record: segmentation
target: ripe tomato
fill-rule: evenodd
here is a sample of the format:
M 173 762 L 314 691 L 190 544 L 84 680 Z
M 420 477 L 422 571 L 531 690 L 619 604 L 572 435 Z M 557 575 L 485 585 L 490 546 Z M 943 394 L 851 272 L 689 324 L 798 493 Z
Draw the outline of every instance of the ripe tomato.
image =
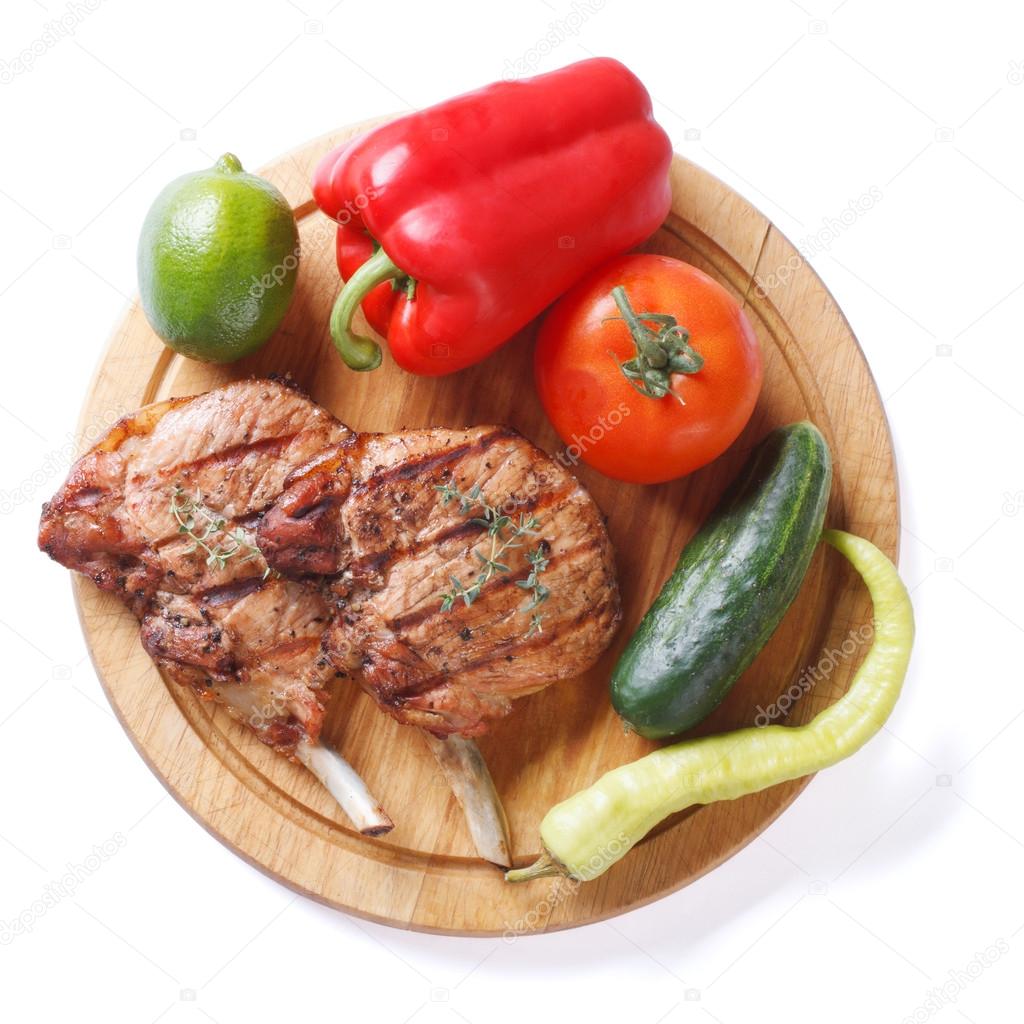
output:
M 672 258 L 650 254 L 630 254 L 607 263 L 566 293 L 553 307 L 542 324 L 535 353 L 536 384 L 547 415 L 564 442 L 587 463 L 608 476 L 630 482 L 657 483 L 686 475 L 716 458 L 735 440 L 750 418 L 762 383 L 763 370 L 759 344 L 747 316 L 727 291 L 699 269 Z M 632 331 L 622 314 L 639 314 Z M 634 340 L 634 330 L 640 333 L 640 350 Z M 620 286 L 619 303 L 611 293 Z M 660 314 L 661 320 L 648 319 L 647 314 Z

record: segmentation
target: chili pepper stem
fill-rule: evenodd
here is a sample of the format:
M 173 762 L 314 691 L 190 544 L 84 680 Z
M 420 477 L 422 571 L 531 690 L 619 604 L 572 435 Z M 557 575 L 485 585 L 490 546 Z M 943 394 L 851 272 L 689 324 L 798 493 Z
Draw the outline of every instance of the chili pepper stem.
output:
M 382 282 L 405 276 L 403 271 L 395 265 L 382 247 L 356 271 L 345 283 L 335 302 L 331 315 L 330 330 L 334 344 L 345 363 L 353 370 L 364 371 L 373 370 L 379 366 L 382 358 L 380 346 L 370 338 L 354 333 L 351 328 L 352 318 L 360 304 L 370 291 Z
M 505 872 L 505 881 L 513 883 L 524 882 L 543 877 L 558 876 L 568 877 L 568 871 L 560 864 L 545 850 L 534 863 L 525 867 L 512 869 Z

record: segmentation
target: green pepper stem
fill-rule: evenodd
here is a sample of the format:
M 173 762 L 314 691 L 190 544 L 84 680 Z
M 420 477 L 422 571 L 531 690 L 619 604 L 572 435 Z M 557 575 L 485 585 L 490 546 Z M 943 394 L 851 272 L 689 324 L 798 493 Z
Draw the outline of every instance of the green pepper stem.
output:
M 357 308 L 373 288 L 385 281 L 405 276 L 403 271 L 396 266 L 381 247 L 372 257 L 362 264 L 344 285 L 335 302 L 330 319 L 330 330 L 334 344 L 345 363 L 353 370 L 364 371 L 373 370 L 380 365 L 382 356 L 380 346 L 370 338 L 356 334 L 351 328 L 351 322 Z
M 538 878 L 558 875 L 567 876 L 567 871 L 546 851 L 532 864 L 522 868 L 509 869 L 505 874 L 505 881 L 513 883 L 529 881 Z

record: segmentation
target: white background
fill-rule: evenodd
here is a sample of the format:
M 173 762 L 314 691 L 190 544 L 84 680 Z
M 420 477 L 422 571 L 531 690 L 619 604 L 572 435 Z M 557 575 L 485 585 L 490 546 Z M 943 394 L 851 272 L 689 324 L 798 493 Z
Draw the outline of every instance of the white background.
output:
M 7 67 L 68 9 L 61 0 L 4 0 L 1 17 L 0 271 L 3 584 L 0 617 L 5 672 L 0 694 L 0 922 L 18 917 L 71 865 L 120 832 L 125 843 L 70 895 L 0 946 L 0 1016 L 17 1021 L 90 1019 L 137 1024 L 284 1019 L 499 1022 L 550 1018 L 680 1022 L 941 1020 L 1001 1024 L 1017 1014 L 1014 981 L 1024 970 L 1024 803 L 1021 799 L 1024 476 L 1022 419 L 1024 24 L 1020 4 L 814 0 L 722 4 L 613 0 L 575 8 L 579 32 L 539 54 L 538 43 L 574 10 L 562 0 L 513 3 L 332 0 L 149 3 L 105 0 L 17 75 Z M 105 337 L 135 288 L 135 239 L 148 203 L 167 180 L 233 149 L 253 169 L 310 137 L 370 115 L 434 102 L 525 66 L 543 71 L 596 53 L 624 59 L 647 84 L 677 149 L 745 194 L 798 243 L 874 187 L 882 198 L 811 259 L 855 327 L 883 394 L 897 444 L 904 518 L 901 565 L 919 617 L 919 639 L 905 694 L 888 730 L 853 759 L 819 776 L 775 826 L 711 875 L 660 903 L 600 925 L 514 942 L 429 937 L 367 924 L 300 899 L 230 854 L 166 795 L 115 723 L 84 650 L 65 573 L 34 550 L 38 508 L 63 478 L 71 429 Z M 926 1003 L 929 991 L 944 984 L 944 1002 Z M 995 943 L 995 962 L 975 967 Z

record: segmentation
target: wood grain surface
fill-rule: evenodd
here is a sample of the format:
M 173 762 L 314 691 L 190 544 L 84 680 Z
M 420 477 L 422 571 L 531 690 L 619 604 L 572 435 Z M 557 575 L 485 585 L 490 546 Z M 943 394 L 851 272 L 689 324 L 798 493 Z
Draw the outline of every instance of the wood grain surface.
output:
M 352 831 L 331 799 L 307 772 L 264 747 L 241 726 L 162 677 L 141 648 L 136 621 L 117 601 L 78 577 L 74 584 L 83 630 L 112 705 L 137 749 L 175 798 L 207 829 L 246 860 L 299 892 L 340 909 L 395 926 L 458 934 L 516 934 L 570 927 L 619 914 L 673 892 L 716 866 L 756 836 L 794 800 L 808 780 L 792 782 L 737 801 L 696 808 L 670 819 L 600 879 L 580 887 L 546 879 L 511 887 L 496 868 L 475 858 L 461 815 L 420 736 L 383 715 L 355 686 L 336 694 L 324 735 L 361 773 L 397 823 L 391 835 L 371 840 Z M 509 815 L 516 863 L 530 862 L 539 852 L 538 823 L 549 807 L 613 767 L 647 753 L 653 745 L 625 732 L 608 704 L 608 677 L 613 662 L 691 536 L 755 442 L 776 425 L 808 417 L 822 429 L 834 453 L 835 473 L 828 523 L 866 536 L 895 558 L 900 529 L 893 450 L 879 395 L 850 327 L 821 281 L 763 215 L 711 175 L 678 157 L 673 165 L 673 212 L 645 248 L 691 261 L 721 281 L 746 307 L 763 347 L 766 373 L 762 395 L 748 429 L 724 457 L 687 479 L 655 487 L 620 484 L 581 466 L 577 472 L 606 515 L 617 558 L 626 616 L 616 642 L 591 672 L 524 700 L 480 742 Z M 302 259 L 294 301 L 284 324 L 260 353 L 231 367 L 206 366 L 174 355 L 154 335 L 136 301 L 114 332 L 86 397 L 80 425 L 83 444 L 122 414 L 154 399 L 191 394 L 248 375 L 291 374 L 314 398 L 354 429 L 367 430 L 505 422 L 553 454 L 560 447 L 532 387 L 532 327 L 479 366 L 447 378 L 419 378 L 402 373 L 389 359 L 371 375 L 346 370 L 329 343 L 328 314 L 338 287 L 333 225 L 312 203 L 309 184 L 314 164 L 330 147 L 366 127 L 362 124 L 316 139 L 262 170 L 291 201 L 300 224 Z M 699 733 L 749 725 L 800 677 L 871 615 L 869 601 L 838 555 L 817 552 L 800 594 L 770 643 Z M 788 722 L 803 723 L 846 688 L 856 657 L 840 661 L 789 713 Z M 838 807 L 825 828 L 838 826 L 842 812 Z

